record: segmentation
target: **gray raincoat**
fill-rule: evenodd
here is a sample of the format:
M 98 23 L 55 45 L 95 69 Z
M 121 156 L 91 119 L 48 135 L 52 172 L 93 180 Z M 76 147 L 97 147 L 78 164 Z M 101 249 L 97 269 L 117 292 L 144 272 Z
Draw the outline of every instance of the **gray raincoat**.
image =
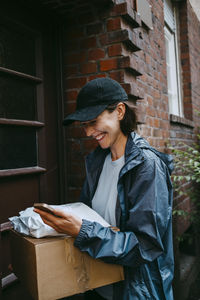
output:
M 173 300 L 172 285 L 174 263 L 173 258 L 172 233 L 172 187 L 170 178 L 170 174 L 173 168 L 172 156 L 159 152 L 153 148 L 142 138 L 133 132 L 128 138 L 125 151 L 125 164 L 121 170 L 119 175 L 118 186 L 118 199 L 116 207 L 116 220 L 121 232 L 115 232 L 110 228 L 106 228 L 97 223 L 84 220 L 80 231 L 75 241 L 75 245 L 82 251 L 86 252 L 91 256 L 102 260 L 105 262 L 119 264 L 124 266 L 125 280 L 118 283 L 114 284 L 113 300 Z M 96 189 L 103 165 L 106 156 L 110 150 L 108 149 L 104 150 L 99 147 L 86 158 L 86 179 L 81 196 L 81 201 L 92 207 L 92 199 Z

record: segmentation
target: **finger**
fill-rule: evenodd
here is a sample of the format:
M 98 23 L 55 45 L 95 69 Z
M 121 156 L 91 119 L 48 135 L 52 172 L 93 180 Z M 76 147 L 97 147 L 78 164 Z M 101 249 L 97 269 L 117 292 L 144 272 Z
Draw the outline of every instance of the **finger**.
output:
M 66 218 L 66 213 L 65 216 L 65 218 L 61 218 L 60 216 L 57 217 L 51 214 L 52 213 L 45 212 L 39 209 L 34 209 L 35 212 L 39 214 L 42 219 L 44 223 L 55 229 L 56 231 L 60 232 L 60 227 L 62 227 L 62 223 L 65 222 L 65 224 L 67 223 L 71 223 Z M 62 215 L 64 216 L 63 214 L 60 215 Z
M 56 214 L 57 215 L 61 218 L 64 218 L 66 222 L 68 222 L 72 224 L 73 223 L 81 223 L 82 225 L 82 218 L 81 218 L 75 214 L 70 213 L 72 212 L 69 213 L 65 211 L 61 210 L 57 209 L 59 210 L 54 210 L 54 211 Z
M 121 230 L 117 227 L 113 226 L 109 226 L 109 228 L 110 228 L 114 231 L 119 231 Z
M 53 213 L 57 216 L 67 219 L 69 219 L 72 215 L 65 211 L 65 212 L 62 210 L 58 209 L 54 209 Z
M 43 211 L 39 209 L 34 208 L 34 212 L 38 213 L 40 216 L 50 221 L 54 222 L 56 220 L 56 216 L 53 215 L 53 214 Z
M 58 232 L 59 230 L 59 229 L 56 224 L 52 222 L 47 219 L 45 219 L 45 218 L 41 216 L 42 221 L 47 225 L 51 227 Z

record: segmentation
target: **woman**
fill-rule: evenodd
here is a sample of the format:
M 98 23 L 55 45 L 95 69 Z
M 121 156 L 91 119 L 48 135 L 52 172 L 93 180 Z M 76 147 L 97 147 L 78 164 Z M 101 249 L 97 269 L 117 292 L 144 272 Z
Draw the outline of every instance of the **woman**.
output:
M 171 156 L 161 153 L 154 149 L 142 138 L 137 135 L 133 130 L 135 126 L 135 115 L 129 106 L 127 95 L 122 87 L 115 81 L 108 78 L 98 78 L 87 83 L 81 90 L 77 99 L 77 108 L 75 112 L 65 118 L 64 124 L 67 125 L 74 121 L 80 121 L 85 130 L 86 135 L 95 138 L 100 146 L 86 158 L 86 177 L 81 196 L 81 201 L 90 206 L 106 219 L 113 226 L 117 226 L 121 231 L 117 231 L 112 228 L 106 228 L 97 223 L 85 220 L 81 221 L 74 216 L 55 211 L 59 218 L 37 210 L 45 222 L 59 232 L 67 233 L 75 237 L 75 246 L 95 258 L 101 259 L 105 262 L 124 265 L 125 281 L 97 289 L 97 293 L 101 295 L 99 299 L 140 300 L 148 299 L 163 300 L 173 300 L 172 287 L 173 267 L 172 230 L 172 188 L 170 178 L 172 163 Z

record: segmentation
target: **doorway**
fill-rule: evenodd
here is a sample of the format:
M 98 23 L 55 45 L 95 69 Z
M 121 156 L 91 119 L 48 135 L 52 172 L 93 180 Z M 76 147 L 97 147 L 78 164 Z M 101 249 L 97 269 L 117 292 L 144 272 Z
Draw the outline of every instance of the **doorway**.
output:
M 34 202 L 44 202 L 52 204 L 59 204 L 64 202 L 64 166 L 62 154 L 63 149 L 62 122 L 62 93 L 60 87 L 62 76 L 60 68 L 59 29 L 59 23 L 54 16 L 42 9 L 29 5 L 29 1 L 16 1 L 10 0 L 1 4 L 0 15 L 0 158 L 0 208 L 1 238 L 1 263 L 2 293 L 5 299 L 23 299 L 22 294 L 26 293 L 19 285 L 15 279 L 12 269 L 9 245 L 9 234 L 10 224 L 7 218 L 17 215 L 22 210 L 33 205 Z M 27 294 L 25 299 L 29 300 Z

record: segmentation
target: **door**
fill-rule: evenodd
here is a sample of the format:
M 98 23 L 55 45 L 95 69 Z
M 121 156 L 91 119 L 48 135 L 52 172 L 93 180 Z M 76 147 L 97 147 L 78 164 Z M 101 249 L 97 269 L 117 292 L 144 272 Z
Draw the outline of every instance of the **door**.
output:
M 28 5 L 24 0 L 24 5 L 20 5 L 21 1 L 4 1 L 0 9 L 0 212 L 1 234 L 1 268 L 2 282 L 4 287 L 15 279 L 12 270 L 9 245 L 9 227 L 8 218 L 17 215 L 22 210 L 33 205 L 34 202 L 44 202 L 54 204 L 59 204 L 63 195 L 62 172 L 59 162 L 61 158 L 60 136 L 62 111 L 61 100 L 57 91 L 58 83 L 58 72 L 57 39 L 55 35 L 57 24 L 54 17 L 35 7 Z M 25 291 L 14 290 L 12 297 L 5 288 L 5 299 L 20 299 Z

